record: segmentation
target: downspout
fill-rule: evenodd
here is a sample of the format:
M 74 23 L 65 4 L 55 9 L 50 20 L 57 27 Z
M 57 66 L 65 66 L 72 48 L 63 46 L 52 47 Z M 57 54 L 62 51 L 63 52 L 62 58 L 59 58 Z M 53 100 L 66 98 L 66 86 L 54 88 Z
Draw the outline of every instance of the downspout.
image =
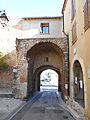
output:
M 70 95 L 70 87 L 69 83 L 70 79 L 70 68 L 69 59 L 70 61 L 69 57 L 70 53 L 69 52 L 69 35 L 65 32 L 64 27 L 64 12 L 62 12 L 63 16 L 63 32 L 67 39 L 68 51 L 68 95 Z

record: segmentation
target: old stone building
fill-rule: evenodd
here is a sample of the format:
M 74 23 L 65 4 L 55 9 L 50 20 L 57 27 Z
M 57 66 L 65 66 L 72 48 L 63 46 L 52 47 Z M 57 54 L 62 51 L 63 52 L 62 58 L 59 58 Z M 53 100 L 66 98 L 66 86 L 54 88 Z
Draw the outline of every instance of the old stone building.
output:
M 15 26 L 14 27 L 20 31 L 21 31 L 21 36 L 16 39 L 16 43 L 17 61 L 17 65 L 15 69 L 14 70 L 15 75 L 14 84 L 15 84 L 14 87 L 15 91 L 14 92 L 17 97 L 26 97 L 24 96 L 30 97 L 35 91 L 39 91 L 40 89 L 40 75 L 42 71 L 49 69 L 56 71 L 59 77 L 58 82 L 58 91 L 61 91 L 64 98 L 67 98 L 68 94 L 68 48 L 67 39 L 63 34 L 62 29 L 63 27 L 62 26 L 63 24 L 62 17 L 32 17 L 30 18 L 23 18 L 19 21 L 17 25 Z M 23 89 L 24 86 L 24 91 Z M 15 83 L 16 81 L 16 85 Z
M 82 111 L 85 111 L 86 115 L 90 120 L 90 58 L 89 54 L 90 48 L 90 0 L 64 0 L 63 10 L 62 10 L 64 21 L 64 32 L 68 35 L 69 39 L 69 43 L 70 57 L 70 103 L 74 110 L 76 109 L 78 112 L 79 114 L 81 108 Z M 78 104 L 78 111 L 75 106 L 77 106 Z

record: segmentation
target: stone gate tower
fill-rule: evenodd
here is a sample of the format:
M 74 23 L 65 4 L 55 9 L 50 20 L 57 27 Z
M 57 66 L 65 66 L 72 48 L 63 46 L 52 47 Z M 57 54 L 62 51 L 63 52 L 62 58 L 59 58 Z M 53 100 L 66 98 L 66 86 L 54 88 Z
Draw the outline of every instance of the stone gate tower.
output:
M 15 95 L 19 97 L 23 97 L 27 96 L 28 97 L 32 96 L 35 91 L 39 91 L 40 89 L 40 76 L 41 72 L 47 69 L 51 69 L 57 72 L 58 76 L 59 76 L 58 81 L 58 91 L 61 91 L 64 96 L 67 96 L 68 86 L 68 50 L 67 37 L 66 39 L 62 32 L 62 17 L 33 17 L 31 18 L 22 18 L 19 22 L 15 27 L 21 31 L 21 35 L 19 39 L 18 37 L 16 40 L 17 61 L 17 75 L 16 80 L 15 80 L 17 84 L 15 88 L 14 86 L 15 90 L 16 88 Z

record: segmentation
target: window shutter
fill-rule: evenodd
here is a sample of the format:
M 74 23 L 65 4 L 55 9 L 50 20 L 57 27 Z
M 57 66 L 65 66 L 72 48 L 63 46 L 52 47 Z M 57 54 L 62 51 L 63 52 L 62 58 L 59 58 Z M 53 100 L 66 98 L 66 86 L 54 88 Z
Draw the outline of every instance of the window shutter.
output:
M 71 8 L 72 6 L 71 11 L 72 9 L 71 13 L 72 21 L 74 16 L 73 5 L 73 0 L 70 2 L 72 2 L 71 5 L 72 5 Z
M 70 1 L 73 2 L 71 4 L 73 5 L 71 6 L 72 8 L 71 7 L 72 11 L 71 10 L 72 21 L 74 18 L 76 13 L 76 9 L 75 0 Z
M 76 20 L 72 27 L 72 44 L 74 44 L 77 40 L 77 36 L 76 25 Z
M 90 0 L 88 0 L 88 17 L 89 27 L 90 25 Z
M 40 33 L 42 33 L 42 22 L 40 25 Z
M 84 29 L 86 30 L 88 27 L 88 7 L 87 0 L 84 6 Z

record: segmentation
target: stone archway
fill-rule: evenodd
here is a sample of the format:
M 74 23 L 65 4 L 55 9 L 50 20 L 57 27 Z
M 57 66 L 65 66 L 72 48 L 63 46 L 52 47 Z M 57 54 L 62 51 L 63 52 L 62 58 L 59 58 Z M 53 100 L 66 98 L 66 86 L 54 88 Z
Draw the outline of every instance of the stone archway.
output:
M 65 61 L 65 57 L 61 49 L 56 45 L 55 44 L 46 42 L 47 43 L 39 43 L 34 46 L 27 52 L 28 66 L 29 70 L 28 68 L 28 83 L 27 92 L 28 98 L 30 95 L 31 97 L 33 93 L 36 89 L 37 91 L 40 90 L 40 75 L 43 70 L 47 68 L 55 70 L 58 74 L 60 78 L 59 81 L 59 89 L 57 90 L 60 90 L 60 86 L 63 94 L 64 94 L 64 89 L 65 77 L 64 79 L 65 75 L 64 66 Z M 34 87 L 37 86 L 36 88 Z
M 40 75 L 42 72 L 43 71 L 49 69 L 54 70 L 58 75 L 58 91 L 61 91 L 62 90 L 61 86 L 62 88 L 61 83 L 62 85 L 61 81 L 62 83 L 61 79 L 61 75 L 60 70 L 54 67 L 55 66 L 46 65 L 44 66 L 40 66 L 42 67 L 37 68 L 34 74 L 34 80 L 33 78 L 34 82 L 33 86 L 34 85 L 33 87 L 35 91 L 40 91 Z
M 85 101 L 84 100 L 84 84 L 83 77 L 83 73 L 81 65 L 78 60 L 76 60 L 73 65 L 74 81 L 74 89 L 73 87 L 74 91 L 74 100 L 77 101 L 82 107 L 86 106 L 84 104 Z
M 65 88 L 65 84 L 69 84 L 68 75 L 68 54 L 67 39 L 63 38 L 34 38 L 30 39 L 17 39 L 16 41 L 17 59 L 18 76 L 17 80 L 21 81 L 20 82 L 21 85 L 23 81 L 27 83 L 27 95 L 28 97 L 32 96 L 32 95 L 34 91 L 34 82 L 36 78 L 34 76 L 35 71 L 39 68 L 43 66 L 53 66 L 52 70 L 53 69 L 56 68 L 60 73 L 62 90 L 64 95 L 66 95 L 68 91 L 68 88 Z M 23 95 L 23 94 L 20 87 L 20 91 L 22 97 Z M 37 76 L 39 76 L 38 74 Z M 22 85 L 21 86 L 22 88 Z

